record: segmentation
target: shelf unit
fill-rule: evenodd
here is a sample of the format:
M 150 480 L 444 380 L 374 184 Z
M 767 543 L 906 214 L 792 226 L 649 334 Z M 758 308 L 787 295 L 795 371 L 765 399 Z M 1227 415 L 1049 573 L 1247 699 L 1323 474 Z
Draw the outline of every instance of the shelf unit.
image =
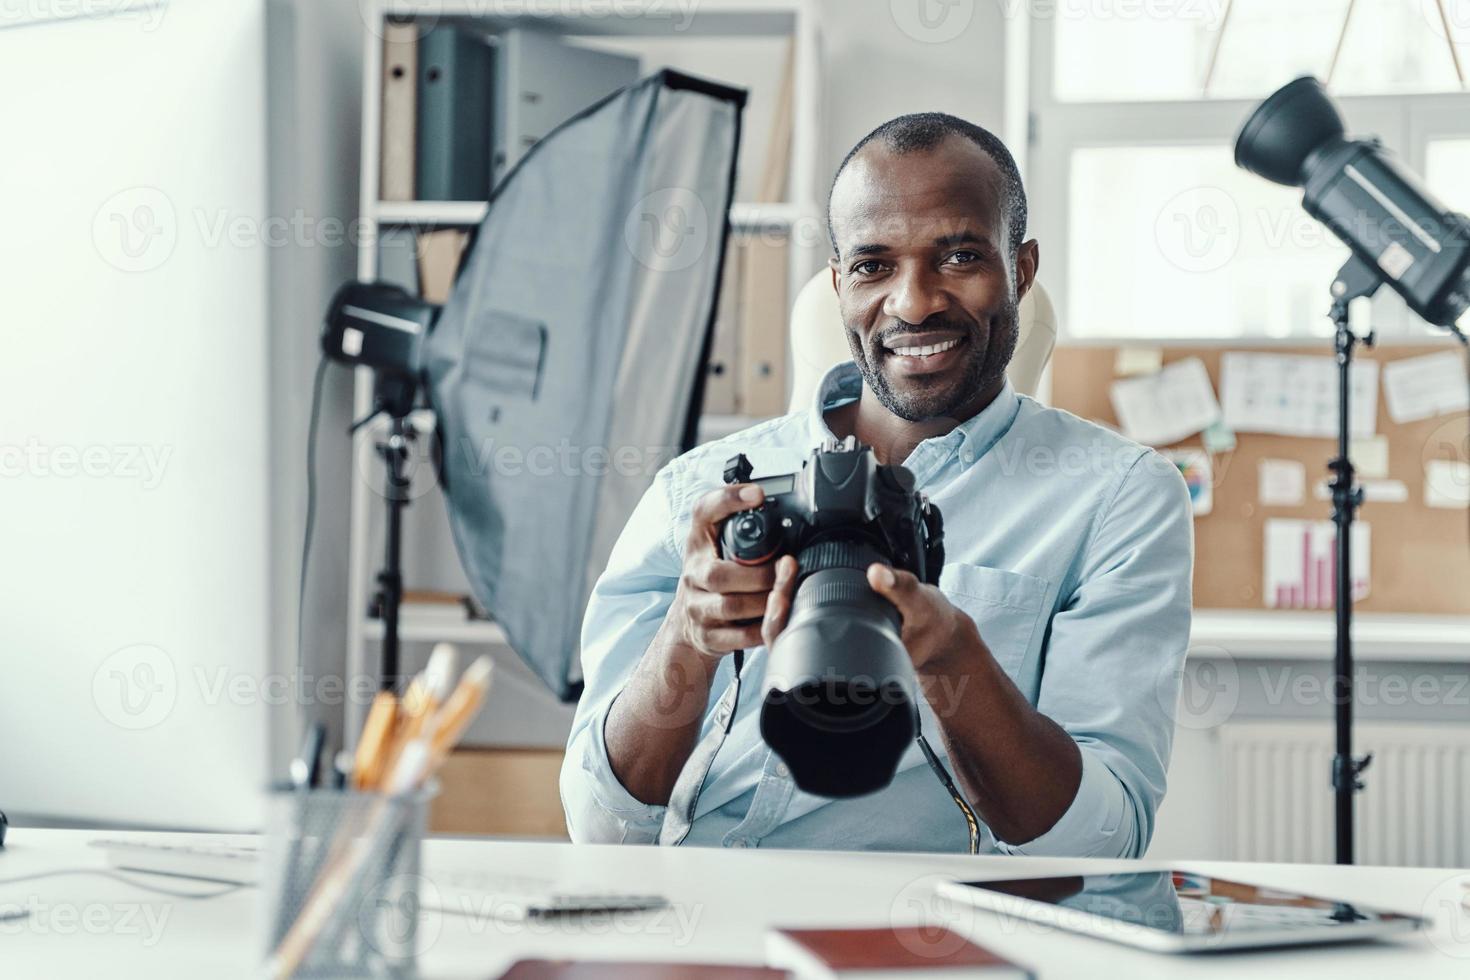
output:
M 530 25 L 571 38 L 660 39 L 791 38 L 793 45 L 792 124 L 787 202 L 733 204 L 731 226 L 738 232 L 778 231 L 791 237 L 788 289 L 791 298 L 821 261 L 822 238 L 816 167 L 820 121 L 818 69 L 819 36 L 810 0 L 704 0 L 686 12 L 660 0 L 621 3 L 612 9 L 602 0 L 569 0 L 509 16 L 486 13 L 496 7 L 479 0 L 363 0 L 364 39 L 361 147 L 359 280 L 369 281 L 377 278 L 379 231 L 396 228 L 473 227 L 483 218 L 488 204 L 482 201 L 381 201 L 379 191 L 382 46 L 383 25 L 389 16 L 472 22 L 491 31 Z M 380 556 L 368 552 L 372 522 L 381 520 L 382 499 L 374 485 L 361 478 L 353 481 L 351 496 L 347 671 L 351 677 L 377 677 L 377 642 L 382 636 L 382 623 L 366 615 Z M 410 620 L 401 624 L 400 636 L 405 643 L 430 643 L 444 640 L 477 645 L 504 646 L 506 636 L 495 623 L 469 622 L 459 624 L 415 623 Z M 374 426 L 366 426 L 354 436 L 353 450 L 357 474 L 378 473 L 373 447 Z M 726 434 L 758 420 L 739 416 L 708 416 L 700 428 L 704 439 Z M 354 408 L 359 418 L 371 410 L 371 374 L 359 369 L 354 384 Z M 346 731 L 360 731 L 365 707 L 351 704 Z M 656 61 L 644 61 L 644 75 L 661 67 Z

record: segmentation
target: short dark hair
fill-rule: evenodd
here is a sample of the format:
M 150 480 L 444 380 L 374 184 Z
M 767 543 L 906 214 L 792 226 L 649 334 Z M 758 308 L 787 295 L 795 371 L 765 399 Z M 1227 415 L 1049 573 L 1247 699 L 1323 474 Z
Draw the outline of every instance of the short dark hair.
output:
M 1010 152 L 1003 142 L 989 130 L 947 113 L 926 112 L 899 116 L 877 127 L 859 141 L 846 155 L 834 175 L 827 202 L 827 219 L 829 235 L 835 251 L 837 246 L 832 224 L 831 201 L 837 180 L 857 154 L 875 140 L 881 140 L 888 149 L 900 155 L 931 150 L 951 135 L 966 139 L 981 148 L 997 165 L 1001 173 L 1002 210 L 1008 226 L 1010 250 L 1013 256 L 1025 239 L 1028 210 L 1026 196 L 1020 173 Z

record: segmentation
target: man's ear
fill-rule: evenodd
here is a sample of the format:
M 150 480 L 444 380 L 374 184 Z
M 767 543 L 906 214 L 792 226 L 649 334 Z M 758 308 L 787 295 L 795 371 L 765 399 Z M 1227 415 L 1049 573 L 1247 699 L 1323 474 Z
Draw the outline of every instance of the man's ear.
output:
M 831 275 L 832 286 L 835 293 L 840 294 L 839 284 L 840 280 L 839 275 L 839 266 L 836 256 L 829 258 L 828 262 Z
M 1034 282 L 1039 266 L 1039 243 L 1033 238 L 1018 247 L 1016 259 L 1016 277 L 1017 301 L 1024 297 Z

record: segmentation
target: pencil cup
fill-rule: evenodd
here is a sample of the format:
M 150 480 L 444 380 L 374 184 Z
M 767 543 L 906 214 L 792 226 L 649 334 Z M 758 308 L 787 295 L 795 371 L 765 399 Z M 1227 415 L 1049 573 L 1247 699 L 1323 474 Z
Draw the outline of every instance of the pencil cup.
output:
M 319 789 L 272 793 L 268 809 L 266 851 L 261 893 L 265 909 L 266 953 L 274 967 L 269 973 L 307 978 L 413 977 L 419 913 L 420 856 L 431 792 L 423 790 L 404 796 Z

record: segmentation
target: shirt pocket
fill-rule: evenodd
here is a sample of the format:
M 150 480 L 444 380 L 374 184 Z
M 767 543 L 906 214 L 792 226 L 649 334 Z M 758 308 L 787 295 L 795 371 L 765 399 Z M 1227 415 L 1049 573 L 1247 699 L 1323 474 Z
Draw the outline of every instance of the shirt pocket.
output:
M 954 605 L 971 617 L 977 625 L 981 637 L 997 661 L 1024 692 L 1029 689 L 1042 632 L 1040 627 L 1049 585 L 1045 579 L 1022 573 L 959 562 L 945 564 L 938 586 Z

